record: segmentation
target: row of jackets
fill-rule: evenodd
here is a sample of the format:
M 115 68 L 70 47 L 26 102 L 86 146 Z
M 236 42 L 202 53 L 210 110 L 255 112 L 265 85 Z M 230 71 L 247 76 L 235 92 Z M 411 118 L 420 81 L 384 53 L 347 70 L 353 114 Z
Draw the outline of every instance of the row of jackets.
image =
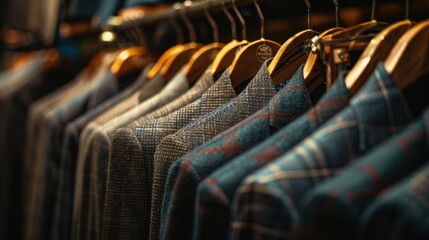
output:
M 1 207 L 9 210 L 0 234 L 38 240 L 45 239 L 427 239 L 429 235 L 429 189 L 428 141 L 429 125 L 428 99 L 421 98 L 428 89 L 427 82 L 404 90 L 398 88 L 381 63 L 357 94 L 351 95 L 345 85 L 343 73 L 326 92 L 324 84 L 310 94 L 304 81 L 302 65 L 292 78 L 275 87 L 264 62 L 254 77 L 238 88 L 233 88 L 228 69 L 217 79 L 212 78 L 209 68 L 193 86 L 189 84 L 183 68 L 167 83 L 160 74 L 151 79 L 146 76 L 152 65 L 147 66 L 139 75 L 119 78 L 112 74 L 108 64 L 113 56 L 107 55 L 99 68 L 90 74 L 85 70 L 72 80 L 40 93 L 36 85 L 51 86 L 47 77 L 33 78 L 43 72 L 37 63 L 19 72 L 0 75 L 0 109 L 2 116 L 1 133 L 2 168 L 8 191 L 2 191 L 6 197 Z M 17 110 L 23 114 L 15 122 Z M 22 227 L 22 237 L 16 231 Z

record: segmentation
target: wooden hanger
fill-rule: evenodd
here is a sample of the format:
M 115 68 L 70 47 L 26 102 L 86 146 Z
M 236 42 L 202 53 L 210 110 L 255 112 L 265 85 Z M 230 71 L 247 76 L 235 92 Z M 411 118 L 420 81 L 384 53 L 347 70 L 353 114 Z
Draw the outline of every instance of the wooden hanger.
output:
M 232 82 L 234 89 L 247 80 L 255 76 L 259 70 L 265 60 L 272 58 L 279 49 L 280 49 L 281 45 L 271 40 L 264 39 L 264 18 L 258 4 L 256 0 L 254 0 L 254 4 L 258 13 L 261 23 L 261 39 L 250 43 L 241 50 L 234 60 L 230 67 L 229 71 Z
M 113 63 L 111 67 L 111 71 L 115 76 L 119 77 L 123 77 L 132 73 L 134 73 L 139 71 L 152 61 L 152 58 L 145 47 L 137 46 L 135 47 L 131 47 L 120 51 Z
M 225 14 L 229 20 L 231 25 L 231 29 L 232 41 L 225 45 L 217 55 L 213 62 L 211 70 L 211 74 L 213 78 L 217 79 L 222 74 L 224 70 L 230 66 L 234 59 L 237 53 L 240 49 L 248 44 L 247 37 L 247 30 L 246 23 L 244 19 L 233 1 L 233 8 L 236 14 L 240 21 L 242 27 L 242 31 L 243 31 L 242 35 L 243 41 L 237 41 L 237 36 L 236 25 L 235 21 L 233 17 L 225 7 L 225 0 L 222 3 L 223 10 Z
M 318 35 L 319 33 L 311 29 L 307 29 L 296 34 L 285 42 L 275 56 L 268 67 L 268 71 L 273 81 L 274 85 L 278 85 L 284 81 L 291 78 L 302 64 L 306 63 L 307 55 L 303 52 L 303 47 L 306 41 L 314 36 Z
M 321 61 L 322 61 L 317 53 L 317 52 L 310 51 L 307 59 L 304 65 L 303 70 L 303 77 L 309 91 L 310 92 L 314 91 L 325 79 L 322 75 L 323 71 L 322 72 Z M 320 39 L 324 40 L 324 37 L 333 33 L 344 30 L 345 29 L 340 27 L 336 27 L 327 30 L 321 33 L 319 36 Z
M 177 40 L 177 45 L 174 46 L 165 51 L 154 65 L 149 71 L 147 74 L 147 78 L 151 79 L 157 75 L 168 60 L 170 58 L 175 56 L 184 50 L 187 47 L 183 44 L 184 42 L 184 36 L 182 28 L 178 25 L 174 18 L 175 17 L 174 12 L 178 10 L 177 5 L 173 5 L 172 8 L 173 13 L 172 11 L 170 14 L 170 18 L 169 18 L 171 25 L 173 28 L 176 34 Z
M 314 36 L 319 35 L 319 33 L 315 31 L 310 28 L 310 14 L 311 6 L 308 0 L 304 0 L 307 6 L 308 18 L 308 29 L 300 32 L 296 34 L 285 42 L 275 56 L 268 67 L 268 71 L 270 75 L 273 80 L 274 85 L 278 85 L 284 81 L 291 78 L 302 64 L 304 64 L 307 58 L 307 56 L 303 50 L 304 45 L 308 40 Z
M 50 70 L 58 64 L 60 60 L 60 56 L 57 50 L 52 48 L 47 50 L 27 52 L 16 54 L 10 59 L 5 63 L 4 69 L 8 70 L 13 71 L 25 68 L 32 64 L 33 62 L 37 60 L 38 54 L 42 54 L 42 68 L 45 72 Z
M 167 82 L 172 79 L 179 70 L 185 65 L 189 62 L 192 57 L 197 51 L 203 47 L 203 45 L 196 42 L 196 35 L 195 30 L 192 24 L 185 14 L 184 9 L 180 4 L 175 4 L 175 9 L 180 10 L 181 16 L 187 27 L 189 32 L 190 38 L 189 36 L 191 42 L 183 45 L 182 51 L 175 55 L 170 56 L 162 68 L 161 67 L 160 73 L 164 80 Z
M 429 73 L 429 20 L 420 23 L 408 30 L 398 41 L 385 61 L 384 65 L 387 71 L 394 80 L 400 89 L 404 89 L 410 85 L 410 84 Z
M 337 79 L 341 64 L 347 61 L 349 51 L 363 51 L 367 46 L 374 35 L 380 32 L 388 26 L 388 24 L 376 20 L 375 15 L 376 1 L 372 0 L 372 5 L 371 20 L 332 34 L 323 38 L 323 46 L 320 50 L 319 54 L 321 54 L 324 63 L 327 69 L 326 74 L 326 82 L 328 90 L 331 85 L 332 85 L 333 81 Z M 341 55 L 346 56 L 342 59 Z
M 316 51 L 310 51 L 306 62 L 303 68 L 303 76 L 309 92 L 313 92 L 317 87 L 325 81 L 325 77 L 323 75 L 324 70 L 321 69 L 324 68 L 320 65 L 324 64 L 319 55 Z M 319 38 L 323 41 L 326 40 L 325 37 L 334 33 L 345 30 L 344 28 L 340 27 L 339 18 L 339 4 L 337 0 L 333 0 L 334 5 L 335 7 L 335 11 L 336 27 L 327 30 L 321 33 L 316 39 L 312 39 L 311 44 L 316 44 L 312 40 L 318 41 Z M 312 45 L 308 47 L 313 47 Z
M 352 94 L 356 93 L 359 88 L 364 84 L 372 73 L 376 66 L 379 62 L 385 60 L 388 55 L 398 40 L 407 30 L 411 28 L 412 22 L 408 20 L 405 20 L 394 24 L 388 27 L 371 40 L 370 44 L 366 48 L 355 65 L 347 75 L 345 79 L 345 83 L 347 87 Z
M 204 10 L 205 15 L 209 22 L 213 30 L 213 38 L 214 42 L 203 47 L 196 52 L 192 57 L 187 65 L 185 69 L 185 74 L 188 81 L 191 85 L 197 81 L 204 72 L 213 62 L 216 56 L 219 52 L 225 45 L 219 42 L 219 32 L 217 24 L 209 13 L 207 9 L 207 4 Z

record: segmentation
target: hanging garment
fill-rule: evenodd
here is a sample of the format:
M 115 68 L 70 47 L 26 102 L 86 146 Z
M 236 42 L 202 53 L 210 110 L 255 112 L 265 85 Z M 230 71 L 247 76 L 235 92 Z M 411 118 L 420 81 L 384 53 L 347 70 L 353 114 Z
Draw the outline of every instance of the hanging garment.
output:
M 102 215 L 103 213 L 105 187 L 92 184 L 92 171 L 94 171 L 94 177 L 99 170 L 105 174 L 107 161 L 100 160 L 108 158 L 108 154 L 110 142 L 110 137 L 117 128 L 125 126 L 136 118 L 146 114 L 168 103 L 186 91 L 189 87 L 187 80 L 178 73 L 178 77 L 174 78 L 163 87 L 157 88 L 159 92 L 154 92 L 147 99 L 140 103 L 138 98 L 141 94 L 132 96 L 133 107 L 108 121 L 103 125 L 98 128 L 97 124 L 89 123 L 82 136 L 82 142 L 78 157 L 77 168 L 77 179 L 75 189 L 72 228 L 72 238 L 86 238 L 97 239 L 101 238 Z M 162 78 L 158 77 L 155 81 L 164 82 Z M 159 83 L 162 87 L 165 83 Z
M 157 146 L 163 137 L 174 133 L 182 127 L 204 115 L 209 113 L 235 96 L 235 92 L 233 88 L 227 70 L 198 100 L 164 117 L 147 122 L 133 125 L 118 131 L 113 138 L 109 163 L 109 173 L 107 187 L 104 235 L 103 239 L 116 239 L 120 237 L 126 239 L 137 239 L 143 236 L 147 238 L 149 231 L 149 220 L 150 204 L 151 199 L 150 188 L 152 184 L 153 172 L 153 156 Z M 209 69 L 202 75 L 201 80 L 213 83 Z M 122 177 L 127 176 L 126 180 Z
M 359 235 L 366 239 L 412 239 L 426 239 L 429 234 L 428 211 L 428 194 L 429 164 L 425 164 L 424 166 L 413 174 L 391 188 L 378 196 L 365 212 L 360 222 Z
M 382 192 L 421 167 L 429 158 L 428 138 L 429 134 L 429 110 L 426 110 L 422 117 L 395 137 L 362 157 L 336 177 L 318 185 L 307 194 L 301 204 L 302 214 L 301 229 L 307 233 L 306 238 L 310 239 L 316 236 L 327 239 L 332 239 L 357 238 L 357 225 L 362 216 L 367 208 Z M 388 234 L 383 236 L 379 235 L 382 239 L 391 234 Z M 394 235 L 392 235 L 398 237 L 402 234 Z M 396 229 L 392 227 L 390 230 Z
M 61 158 L 59 168 L 55 170 L 58 174 L 56 182 L 55 200 L 53 206 L 54 211 L 53 216 L 53 224 L 51 234 L 50 236 L 54 239 L 59 239 L 70 238 L 70 230 L 72 214 L 72 206 L 75 177 L 75 171 L 79 142 L 79 137 L 85 127 L 88 123 L 99 115 L 111 108 L 120 102 L 134 94 L 143 91 L 144 87 L 150 86 L 148 79 L 146 77 L 148 71 L 152 68 L 153 64 L 149 64 L 142 72 L 133 84 L 111 98 L 101 104 L 91 111 L 80 117 L 67 125 L 65 129 L 65 133 L 63 143 L 61 150 Z M 154 93 L 158 90 L 146 90 Z
M 274 95 L 276 91 L 271 79 L 268 74 L 266 61 L 262 66 L 257 74 L 238 97 L 223 105 L 207 115 L 183 128 L 175 134 L 165 137 L 157 147 L 154 157 L 154 176 L 152 188 L 151 218 L 150 221 L 150 239 L 159 239 L 161 209 L 165 183 L 170 166 L 179 158 L 201 144 L 209 140 L 216 135 L 227 129 L 260 109 L 269 102 Z
M 247 239 L 251 237 L 268 237 L 276 239 L 282 239 L 292 234 L 298 237 L 306 233 L 296 229 L 301 219 L 298 205 L 309 190 L 319 183 L 331 178 L 352 161 L 362 155 L 404 128 L 411 122 L 412 116 L 403 95 L 380 63 L 365 85 L 351 101 L 349 106 L 323 125 L 320 129 L 287 153 L 245 179 L 234 200 L 232 239 Z M 261 217 L 253 219 L 254 213 Z
M 45 176 L 44 173 L 51 167 L 55 168 L 58 163 L 63 136 L 63 130 L 67 123 L 75 119 L 96 106 L 120 90 L 120 86 L 117 80 L 109 71 L 108 64 L 103 64 L 91 77 L 91 79 L 87 79 L 87 74 L 85 70 L 70 84 L 65 86 L 61 89 L 40 102 L 35 103 L 35 107 L 34 119 L 29 118 L 28 126 L 35 127 L 34 132 L 29 135 L 31 139 L 27 138 L 27 142 L 32 143 L 26 146 L 25 157 L 25 170 L 26 174 L 25 179 L 26 186 L 24 199 L 25 219 L 26 221 L 25 226 L 27 229 L 25 239 L 41 238 L 45 239 L 46 230 L 50 227 L 52 212 L 50 206 L 46 206 L 44 200 L 44 195 L 52 193 L 52 186 L 46 187 L 42 184 L 46 181 L 51 181 L 51 176 Z
M 180 173 L 169 171 L 164 196 L 161 218 L 161 239 L 188 239 L 192 238 L 193 221 L 195 200 L 196 195 L 195 193 L 199 180 L 205 178 L 215 168 L 230 160 L 251 148 L 304 113 L 311 108 L 311 103 L 309 95 L 302 76 L 302 67 L 300 67 L 294 77 L 287 81 L 281 89 L 270 101 L 265 107 L 227 130 L 218 135 L 211 140 L 193 150 L 193 151 L 180 159 L 181 162 L 185 162 L 187 165 L 183 164 Z M 198 161 L 201 167 L 203 165 L 207 166 L 198 172 L 190 171 L 193 167 L 191 161 Z M 184 176 L 177 177 L 177 175 L 183 173 Z M 174 199 L 174 202 L 169 202 L 169 199 Z M 173 185 L 167 185 L 170 183 L 176 183 Z M 171 169 L 174 169 L 176 162 Z M 186 175 L 193 177 L 186 178 Z

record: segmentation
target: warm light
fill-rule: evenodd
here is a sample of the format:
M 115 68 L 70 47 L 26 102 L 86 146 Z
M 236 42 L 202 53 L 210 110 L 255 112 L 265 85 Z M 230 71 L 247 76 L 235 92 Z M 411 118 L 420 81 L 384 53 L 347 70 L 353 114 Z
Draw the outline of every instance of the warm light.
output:
M 110 31 L 106 31 L 102 33 L 100 37 L 101 41 L 106 42 L 111 42 L 115 41 L 116 37 L 116 35 L 112 32 Z

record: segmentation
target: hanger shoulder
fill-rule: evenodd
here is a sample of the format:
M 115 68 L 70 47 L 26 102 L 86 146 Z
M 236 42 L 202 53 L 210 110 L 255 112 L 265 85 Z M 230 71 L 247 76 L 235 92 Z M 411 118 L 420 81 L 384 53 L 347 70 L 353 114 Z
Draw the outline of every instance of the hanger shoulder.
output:
M 313 80 L 319 76 L 322 72 L 322 71 L 319 66 L 319 62 L 321 62 L 321 60 L 318 54 L 314 52 L 310 52 L 310 53 L 304 65 L 303 70 L 303 74 L 304 80 L 307 84 L 308 86 L 321 84 L 318 82 L 313 83 Z M 344 30 L 344 28 L 337 27 L 326 30 L 319 35 L 320 39 L 325 40 L 325 37 L 336 32 Z
M 168 81 L 172 79 L 177 72 L 186 64 L 188 63 L 194 53 L 204 46 L 198 43 L 192 42 L 184 45 L 184 47 L 181 52 L 176 55 L 173 56 L 168 59 L 160 71 L 161 74 L 164 80 L 168 82 Z
M 151 59 L 148 54 L 147 48 L 143 47 L 131 47 L 121 51 L 117 56 L 114 61 L 111 67 L 111 71 L 114 75 L 118 77 L 122 77 L 134 72 L 139 71 L 146 65 L 148 64 Z
M 170 48 L 165 52 L 164 52 L 155 64 L 149 71 L 146 76 L 150 79 L 156 76 L 156 75 L 161 69 L 168 60 L 169 58 L 174 56 L 183 51 L 184 47 L 183 43 L 178 45 L 176 45 Z
M 234 88 L 238 86 L 247 80 L 255 76 L 259 70 L 265 60 L 272 58 L 276 52 L 280 49 L 281 45 L 275 42 L 270 40 L 261 39 L 251 43 L 244 47 L 234 59 L 230 67 L 229 71 L 232 82 Z
M 408 30 L 398 41 L 385 61 L 384 65 L 387 71 L 396 82 L 399 88 L 404 89 L 419 78 L 429 73 L 429 20 L 420 23 Z
M 345 79 L 345 83 L 347 87 L 351 93 L 355 93 L 365 82 L 367 80 L 378 63 L 386 58 L 398 40 L 407 30 L 411 28 L 413 22 L 406 20 L 394 24 L 388 27 L 373 38 L 360 57 L 355 65 L 347 75 Z
M 217 77 L 227 68 L 230 66 L 234 59 L 240 49 L 248 44 L 248 42 L 246 41 L 240 41 L 234 40 L 229 43 L 223 47 L 217 55 L 213 62 L 211 70 L 211 75 L 216 78 Z
M 298 69 L 301 64 L 304 64 L 307 58 L 303 50 L 304 44 L 306 41 L 316 35 L 319 35 L 319 33 L 311 29 L 307 29 L 296 34 L 287 40 L 282 46 L 273 59 L 268 68 L 268 71 L 273 80 L 273 84 L 278 85 L 283 81 L 291 78 Z
M 187 65 L 185 69 L 185 74 L 190 84 L 195 83 L 204 72 L 213 62 L 216 56 L 222 48 L 224 44 L 216 42 L 215 43 L 209 44 L 203 47 L 196 52 L 192 57 Z

